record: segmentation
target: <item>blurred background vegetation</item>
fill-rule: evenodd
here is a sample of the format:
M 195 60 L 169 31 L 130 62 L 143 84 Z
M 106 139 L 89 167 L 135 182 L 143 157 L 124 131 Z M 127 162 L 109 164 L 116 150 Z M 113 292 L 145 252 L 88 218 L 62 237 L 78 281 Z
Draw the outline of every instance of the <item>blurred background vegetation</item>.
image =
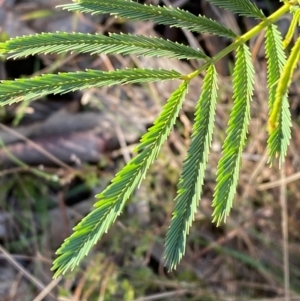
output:
M 254 100 L 252 104 L 252 115 L 247 144 L 244 150 L 240 181 L 233 211 L 226 223 L 217 228 L 211 221 L 211 204 L 217 162 L 220 157 L 229 111 L 232 105 L 231 92 L 232 55 L 217 64 L 219 79 L 219 99 L 217 109 L 216 126 L 202 200 L 188 240 L 186 255 L 175 272 L 167 273 L 163 265 L 164 237 L 170 221 L 178 179 L 189 141 L 195 104 L 199 96 L 202 77 L 195 79 L 191 86 L 185 105 L 172 134 L 139 190 L 134 193 L 123 214 L 76 271 L 54 281 L 50 269 L 56 250 L 77 222 L 92 209 L 95 194 L 101 191 L 115 174 L 131 157 L 133 148 L 158 114 L 161 107 L 177 84 L 172 82 L 95 89 L 61 96 L 53 95 L 28 103 L 22 103 L 0 108 L 0 301 L 55 300 L 65 301 L 164 300 L 184 301 L 191 300 L 300 300 L 300 201 L 299 170 L 300 124 L 299 117 L 300 71 L 296 71 L 290 93 L 290 105 L 293 118 L 293 137 L 284 168 L 280 171 L 277 166 L 268 167 L 265 149 L 266 144 L 267 98 L 264 48 L 262 35 L 250 42 L 256 71 Z M 214 55 L 227 46 L 230 41 L 212 36 L 192 34 L 183 30 L 156 25 L 151 22 L 135 23 L 106 16 L 91 16 L 78 13 L 73 14 L 54 8 L 67 0 L 0 0 L 0 39 L 49 31 L 84 32 L 96 33 L 123 32 L 135 34 L 156 35 L 203 49 L 208 55 Z M 46 72 L 73 71 L 91 69 L 110 70 L 135 66 L 141 67 L 174 69 L 187 73 L 200 65 L 196 60 L 191 62 L 131 56 L 122 56 L 62 54 L 30 57 L 16 61 L 0 59 L 0 80 L 38 75 Z M 214 7 L 203 0 L 139 0 L 148 4 L 174 5 L 186 9 L 195 14 L 202 14 L 222 22 L 238 33 L 246 32 L 255 24 L 255 20 L 238 17 Z M 256 0 L 256 4 L 268 15 L 280 6 L 280 1 Z M 285 34 L 289 25 L 289 15 L 278 22 L 279 30 Z M 289 255 L 289 264 L 284 264 L 284 247 Z M 290 276 L 288 287 L 284 274 Z M 284 230 L 289 239 L 283 237 Z

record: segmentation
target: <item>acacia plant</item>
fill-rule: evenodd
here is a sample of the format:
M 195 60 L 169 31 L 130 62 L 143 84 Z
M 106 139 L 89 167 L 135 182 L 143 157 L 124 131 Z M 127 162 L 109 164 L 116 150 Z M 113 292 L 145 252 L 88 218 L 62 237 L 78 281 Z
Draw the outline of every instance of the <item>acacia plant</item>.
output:
M 155 159 L 168 136 L 180 111 L 191 81 L 201 73 L 205 74 L 201 94 L 195 109 L 195 117 L 190 145 L 183 163 L 182 172 L 179 181 L 175 207 L 166 237 L 165 252 L 165 264 L 171 270 L 177 267 L 185 251 L 186 239 L 194 217 L 201 194 L 204 177 L 214 126 L 214 119 L 217 97 L 217 75 L 215 63 L 231 52 L 235 53 L 234 71 L 232 76 L 233 90 L 233 104 L 222 150 L 222 156 L 218 164 L 216 183 L 213 202 L 213 220 L 218 226 L 229 215 L 237 185 L 243 147 L 245 143 L 250 116 L 250 108 L 254 87 L 254 69 L 247 41 L 264 31 L 265 35 L 265 52 L 267 60 L 267 74 L 269 97 L 269 122 L 266 126 L 269 136 L 267 143 L 270 164 L 278 157 L 280 164 L 284 160 L 291 135 L 291 120 L 288 101 L 288 89 L 300 55 L 300 37 L 286 50 L 300 21 L 300 0 L 284 0 L 281 7 L 268 17 L 250 0 L 207 0 L 212 4 L 242 16 L 258 19 L 258 24 L 246 33 L 240 36 L 225 26 L 204 16 L 196 16 L 179 8 L 145 5 L 130 0 L 75 0 L 72 4 L 60 5 L 63 9 L 95 14 L 106 14 L 135 21 L 151 20 L 157 23 L 185 29 L 198 33 L 208 33 L 230 39 L 231 44 L 213 57 L 191 47 L 159 38 L 125 34 L 96 35 L 77 33 L 45 33 L 14 38 L 0 44 L 0 53 L 11 58 L 25 57 L 29 55 L 68 52 L 99 54 L 134 54 L 142 56 L 155 56 L 188 60 L 193 59 L 203 61 L 201 67 L 189 74 L 182 74 L 174 70 L 150 69 L 125 69 L 107 72 L 96 70 L 50 74 L 25 79 L 3 80 L 0 86 L 0 105 L 11 104 L 20 101 L 34 99 L 50 93 L 65 93 L 86 88 L 177 79 L 182 82 L 170 96 L 153 125 L 142 137 L 136 151 L 137 155 L 118 173 L 107 188 L 96 196 L 98 200 L 93 211 L 85 217 L 74 229 L 74 233 L 66 239 L 57 252 L 58 256 L 55 260 L 52 268 L 57 276 L 76 266 L 114 222 L 132 193 L 141 182 L 150 166 Z M 287 34 L 284 40 L 276 27 L 276 22 L 284 13 L 292 13 L 292 20 Z

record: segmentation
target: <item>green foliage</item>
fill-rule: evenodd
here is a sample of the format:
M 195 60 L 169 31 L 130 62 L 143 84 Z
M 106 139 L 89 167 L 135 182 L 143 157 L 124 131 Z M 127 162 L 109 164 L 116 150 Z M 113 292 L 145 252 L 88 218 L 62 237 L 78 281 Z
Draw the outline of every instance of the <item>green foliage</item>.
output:
M 96 87 L 143 82 L 150 82 L 171 79 L 177 79 L 181 77 L 179 72 L 166 70 L 136 69 L 127 69 L 125 70 L 121 70 L 106 72 L 95 70 L 88 70 L 85 72 L 72 72 L 56 74 L 48 74 L 28 79 L 18 79 L 14 81 L 4 80 L 0 86 L 0 104 L 5 105 L 24 100 L 31 100 L 51 93 L 56 94 L 60 93 L 60 94 L 87 88 Z
M 77 33 L 68 33 L 59 32 L 55 33 L 49 33 L 37 34 L 33 36 L 26 36 L 7 41 L 6 43 L 0 46 L 0 52 L 12 53 L 8 58 L 16 58 L 25 57 L 29 55 L 55 53 L 61 53 L 69 51 L 79 53 L 102 54 L 134 54 L 146 56 L 157 56 L 182 59 L 207 59 L 207 56 L 202 52 L 182 44 L 176 43 L 159 38 L 153 37 L 137 36 L 121 34 L 111 34 L 108 36 L 97 34 L 96 35 Z
M 56 270 L 56 275 L 63 273 L 68 269 L 76 266 L 92 247 L 109 228 L 116 218 L 121 212 L 127 200 L 134 190 L 144 177 L 147 170 L 155 159 L 162 145 L 168 136 L 180 110 L 187 91 L 188 86 L 187 82 L 183 82 L 175 92 L 171 96 L 153 125 L 146 134 L 142 137 L 141 142 L 137 149 L 140 153 L 129 162 L 116 176 L 108 187 L 101 193 L 96 196 L 99 200 L 95 205 L 95 209 L 88 215 L 74 228 L 75 232 L 71 235 L 70 239 L 67 239 L 57 252 L 60 256 L 54 261 L 53 270 Z
M 145 5 L 126 0 L 76 0 L 73 4 L 62 5 L 63 9 L 87 13 L 102 14 L 107 13 L 117 17 L 140 21 L 147 20 L 162 24 L 234 39 L 230 45 L 211 58 L 199 50 L 195 50 L 188 46 L 157 38 L 122 34 L 99 35 L 58 33 L 50 33 L 19 37 L 0 43 L 0 53 L 15 58 L 36 54 L 70 52 L 98 54 L 133 54 L 147 56 L 159 56 L 169 58 L 204 60 L 204 64 L 189 75 L 170 70 L 128 69 L 109 72 L 90 70 L 83 72 L 50 74 L 28 79 L 20 79 L 12 81 L 3 81 L 0 85 L 0 104 L 4 105 L 23 100 L 31 100 L 50 93 L 64 93 L 85 88 L 178 79 L 182 83 L 172 94 L 151 128 L 142 138 L 136 150 L 137 154 L 115 177 L 107 188 L 98 195 L 94 210 L 88 215 L 74 228 L 74 232 L 57 251 L 58 256 L 54 262 L 53 268 L 56 276 L 74 268 L 115 221 L 133 192 L 138 187 L 171 131 L 184 101 L 190 81 L 201 73 L 206 72 L 200 97 L 196 107 L 195 118 L 190 146 L 183 164 L 174 211 L 166 240 L 165 262 L 170 270 L 176 267 L 184 255 L 187 236 L 196 212 L 201 193 L 213 131 L 215 110 L 217 98 L 217 75 L 214 64 L 228 54 L 236 50 L 233 78 L 233 105 L 228 123 L 227 135 L 223 147 L 223 155 L 218 164 L 217 179 L 213 203 L 213 219 L 218 225 L 225 220 L 231 209 L 237 185 L 242 153 L 250 117 L 250 105 L 253 94 L 254 72 L 250 51 L 246 42 L 265 29 L 267 66 L 269 97 L 269 137 L 268 141 L 269 161 L 271 162 L 278 156 L 281 163 L 286 155 L 290 136 L 291 121 L 287 93 L 295 67 L 299 59 L 300 38 L 296 42 L 286 62 L 282 39 L 274 24 L 283 14 L 293 10 L 295 16 L 299 16 L 299 1 L 285 1 L 280 9 L 267 18 L 250 0 L 208 0 L 213 4 L 243 16 L 252 17 L 263 20 L 243 36 L 237 36 L 232 30 L 204 16 L 196 16 L 184 10 L 168 7 Z M 288 33 L 288 38 L 293 35 L 295 21 Z
M 287 61 L 283 68 L 282 73 L 282 74 L 279 79 L 276 89 L 275 100 L 273 106 L 272 106 L 270 115 L 269 122 L 270 129 L 277 127 L 278 119 L 280 115 L 280 111 L 282 107 L 283 100 L 291 83 L 292 77 L 294 70 L 296 67 L 299 60 L 300 52 L 300 39 L 299 36 L 290 54 L 290 56 Z
M 271 25 L 267 27 L 266 36 L 266 53 L 268 68 L 268 78 L 269 100 L 269 108 L 270 113 L 274 105 L 278 80 L 282 72 L 283 67 L 286 62 L 285 54 L 281 46 L 282 44 L 282 39 L 280 34 L 275 25 Z M 286 154 L 289 142 L 291 135 L 291 120 L 287 95 L 287 92 L 283 97 L 282 105 L 279 111 L 278 118 L 278 124 L 275 130 L 271 131 L 268 141 L 269 161 L 272 162 L 276 156 L 280 156 L 280 163 L 282 163 Z
M 213 216 L 218 225 L 230 213 L 237 184 L 240 165 L 241 156 L 246 137 L 247 129 L 250 118 L 250 102 L 252 98 L 254 77 L 254 68 L 251 59 L 251 54 L 248 47 L 244 44 L 237 49 L 237 58 L 233 75 L 233 95 L 234 103 L 229 120 L 226 138 L 223 145 L 223 155 L 218 164 L 217 177 L 217 184 L 215 190 L 213 204 L 214 209 Z
M 265 17 L 262 11 L 250 0 L 207 0 L 210 2 L 216 5 L 225 9 L 233 12 L 242 16 L 252 17 L 260 19 L 264 19 Z
M 209 149 L 211 142 L 214 122 L 215 108 L 217 97 L 217 72 L 212 64 L 208 69 L 204 82 L 201 96 L 196 107 L 195 118 L 191 143 L 185 160 L 183 163 L 182 173 L 178 185 L 178 194 L 172 220 L 166 239 L 166 251 L 165 251 L 166 265 L 172 270 L 180 261 L 185 251 L 186 239 L 197 209 L 198 202 L 201 196 L 202 187 L 204 179 L 204 175 L 206 167 L 206 162 L 208 158 Z
M 88 12 L 94 14 L 102 14 L 107 13 L 122 18 L 131 19 L 129 20 L 146 21 L 151 20 L 156 23 L 176 27 L 185 28 L 191 31 L 209 33 L 215 34 L 221 36 L 234 38 L 238 36 L 233 31 L 210 19 L 202 16 L 196 16 L 186 11 L 179 9 L 175 9 L 171 7 L 164 7 L 148 5 L 142 5 L 133 1 L 123 0 L 103 0 L 99 1 L 93 0 L 87 0 L 83 1 L 77 1 L 74 3 L 60 6 L 70 11 L 80 11 L 85 13 Z

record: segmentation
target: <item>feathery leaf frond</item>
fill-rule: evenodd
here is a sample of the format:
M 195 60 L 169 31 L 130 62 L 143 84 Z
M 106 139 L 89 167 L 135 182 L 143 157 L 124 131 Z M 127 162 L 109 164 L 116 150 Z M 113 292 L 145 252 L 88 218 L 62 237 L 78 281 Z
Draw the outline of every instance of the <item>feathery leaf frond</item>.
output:
M 261 10 L 250 0 L 206 0 L 220 7 L 232 12 L 241 15 L 239 16 L 255 17 L 253 18 L 263 19 L 266 17 L 265 16 Z
M 284 98 L 286 94 L 291 83 L 293 72 L 296 67 L 300 57 L 300 38 L 299 36 L 296 42 L 292 49 L 287 61 L 284 66 L 277 85 L 274 103 L 272 107 L 269 119 L 269 128 L 271 132 L 276 129 L 280 115 L 280 112 Z
M 286 62 L 285 53 L 283 49 L 282 37 L 276 26 L 272 24 L 268 26 L 265 37 L 266 37 L 266 43 L 265 48 L 267 60 L 268 72 L 269 107 L 269 112 L 271 112 L 275 101 L 277 85 L 284 66 Z M 291 135 L 291 119 L 287 94 L 286 92 L 283 96 L 282 105 L 279 112 L 278 125 L 274 130 L 270 132 L 268 142 L 269 162 L 272 162 L 278 155 L 280 164 L 284 161 Z
M 0 44 L 0 54 L 10 54 L 9 58 L 18 58 L 30 55 L 68 52 L 99 54 L 103 53 L 108 54 L 134 54 L 146 56 L 156 56 L 183 59 L 207 59 L 208 57 L 202 52 L 185 45 L 154 37 L 147 37 L 138 35 L 122 34 L 111 34 L 108 36 L 97 34 L 93 35 L 89 34 L 56 32 L 58 33 L 45 33 L 33 35 L 14 38 Z
M 235 40 L 211 58 L 199 50 L 195 50 L 188 46 L 155 37 L 126 34 L 93 35 L 80 33 L 45 33 L 14 38 L 0 44 L 0 55 L 4 54 L 14 58 L 38 54 L 73 52 L 77 53 L 134 55 L 141 56 L 158 56 L 168 58 L 205 60 L 203 64 L 186 75 L 173 70 L 133 69 L 118 70 L 109 72 L 93 70 L 44 75 L 32 78 L 0 81 L 0 105 L 10 104 L 22 100 L 32 100 L 50 94 L 60 94 L 87 88 L 178 79 L 183 83 L 171 95 L 151 128 L 142 137 L 139 145 L 136 149 L 137 153 L 97 197 L 94 210 L 89 214 L 74 228 L 74 232 L 57 251 L 58 256 L 52 267 L 56 277 L 77 265 L 110 227 L 121 213 L 128 199 L 141 182 L 150 166 L 156 158 L 161 148 L 171 131 L 181 108 L 188 89 L 189 82 L 206 70 L 201 94 L 197 103 L 191 141 L 183 166 L 178 188 L 175 206 L 166 239 L 165 262 L 170 270 L 175 269 L 185 252 L 187 238 L 199 203 L 213 130 L 217 95 L 217 74 L 214 64 L 233 51 L 237 51 L 233 75 L 233 103 L 222 151 L 222 157 L 218 164 L 216 185 L 213 203 L 213 221 L 219 225 L 229 215 L 237 185 L 243 147 L 245 143 L 250 116 L 250 105 L 253 93 L 254 70 L 249 49 L 245 43 L 266 28 L 266 51 L 268 70 L 269 108 L 269 131 L 268 148 L 270 161 L 279 156 L 280 163 L 284 160 L 291 135 L 291 119 L 287 96 L 293 73 L 300 56 L 300 37 L 296 42 L 287 61 L 284 50 L 294 35 L 300 17 L 299 0 L 285 0 L 279 9 L 266 18 L 261 10 L 250 0 L 207 0 L 212 3 L 239 15 L 261 19 L 261 22 L 241 36 L 236 35 L 231 29 L 205 16 L 196 16 L 189 12 L 178 8 L 141 4 L 136 0 L 73 0 L 74 3 L 59 6 L 67 10 L 95 14 L 108 14 L 133 21 L 152 21 L 158 24 L 180 28 L 199 33 L 209 33 Z M 294 15 L 284 42 L 274 24 L 282 15 L 289 12 Z
M 55 274 L 56 278 L 59 274 L 63 274 L 69 269 L 73 269 L 90 250 L 93 246 L 109 228 L 121 212 L 127 200 L 134 190 L 144 177 L 147 170 L 156 157 L 161 147 L 171 130 L 180 110 L 188 88 L 188 83 L 184 81 L 174 93 L 170 97 L 167 103 L 149 131 L 142 137 L 142 146 L 137 149 L 141 152 L 128 163 L 115 177 L 112 182 L 103 192 L 96 196 L 99 200 L 95 205 L 96 208 L 79 223 L 74 229 L 75 232 L 68 238 L 58 250 L 56 254 L 60 255 L 54 262 L 52 270 L 57 270 Z
M 211 143 L 214 121 L 215 110 L 217 97 L 217 74 L 214 66 L 212 64 L 208 69 L 204 80 L 202 93 L 197 104 L 195 115 L 195 122 L 193 128 L 193 133 L 191 137 L 191 143 L 185 160 L 184 160 L 182 172 L 178 187 L 178 195 L 176 199 L 176 205 L 166 239 L 165 258 L 165 264 L 171 270 L 175 268 L 180 261 L 185 252 L 186 238 L 197 210 L 197 206 L 201 195 L 209 149 Z
M 147 21 L 151 20 L 158 24 L 169 25 L 174 27 L 185 28 L 191 31 L 198 32 L 211 33 L 220 36 L 232 38 L 236 38 L 237 36 L 233 31 L 220 24 L 217 22 L 203 16 L 196 16 L 184 10 L 177 8 L 147 5 L 143 5 L 129 0 L 103 0 L 99 1 L 93 0 L 80 0 L 75 3 L 61 5 L 59 6 L 70 11 L 78 11 L 86 13 L 99 14 L 107 13 L 122 18 L 139 21 Z
M 65 93 L 77 90 L 93 87 L 99 87 L 120 84 L 148 82 L 171 79 L 179 79 L 181 74 L 173 70 L 170 71 L 161 69 L 157 70 L 147 69 L 127 69 L 123 70 L 111 71 L 107 72 L 94 70 L 88 70 L 85 72 L 74 72 L 54 74 L 49 74 L 36 77 L 30 79 L 4 80 L 0 82 L 0 105 L 11 104 L 23 100 L 31 100 L 49 94 Z
M 217 182 L 214 194 L 213 206 L 214 208 L 213 217 L 213 222 L 217 222 L 218 226 L 223 219 L 226 220 L 232 206 L 234 194 L 236 190 L 242 150 L 245 142 L 248 124 L 250 119 L 250 103 L 252 99 L 254 76 L 254 68 L 251 59 L 251 54 L 247 45 L 243 44 L 237 50 L 237 58 L 234 69 L 233 78 L 233 96 L 234 102 L 230 117 L 228 124 L 227 135 L 223 145 L 223 155 L 218 164 L 217 175 Z

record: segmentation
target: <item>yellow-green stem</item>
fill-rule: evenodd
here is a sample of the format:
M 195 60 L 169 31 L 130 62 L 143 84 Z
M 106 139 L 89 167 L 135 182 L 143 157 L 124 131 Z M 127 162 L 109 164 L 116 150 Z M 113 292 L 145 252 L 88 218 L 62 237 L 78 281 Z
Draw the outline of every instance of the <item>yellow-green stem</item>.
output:
M 268 125 L 269 129 L 269 131 L 273 131 L 276 128 L 279 115 L 280 109 L 282 105 L 283 98 L 287 91 L 292 79 L 293 72 L 296 67 L 299 60 L 300 54 L 300 38 L 299 36 L 282 71 L 277 87 L 276 92 L 276 96 L 271 113 L 269 119 Z
M 277 20 L 283 15 L 288 12 L 293 3 L 285 3 L 283 6 L 267 18 L 254 27 L 249 31 L 243 35 L 239 37 L 231 44 L 225 48 L 209 60 L 199 68 L 193 72 L 187 75 L 182 76 L 182 80 L 190 80 L 194 78 L 199 75 L 202 71 L 206 70 L 210 65 L 215 63 L 224 57 L 228 54 L 235 50 L 242 44 L 249 40 L 266 28 L 269 24 L 273 24 Z
M 290 25 L 289 29 L 283 42 L 283 48 L 286 48 L 289 44 L 291 41 L 295 31 L 297 25 L 300 19 L 300 9 L 298 9 L 294 14 L 293 18 Z

